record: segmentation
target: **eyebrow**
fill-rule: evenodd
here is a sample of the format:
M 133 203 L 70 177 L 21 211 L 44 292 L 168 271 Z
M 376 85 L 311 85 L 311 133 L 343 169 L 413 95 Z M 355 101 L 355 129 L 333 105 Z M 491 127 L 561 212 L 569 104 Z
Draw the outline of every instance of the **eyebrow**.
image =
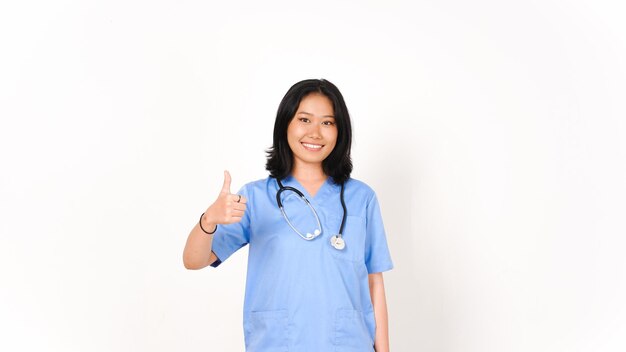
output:
M 311 113 L 305 112 L 306 111 L 301 111 L 296 114 L 303 114 L 311 116 L 315 116 Z M 326 115 L 321 117 L 329 118 L 333 118 L 334 120 L 335 116 L 333 115 Z

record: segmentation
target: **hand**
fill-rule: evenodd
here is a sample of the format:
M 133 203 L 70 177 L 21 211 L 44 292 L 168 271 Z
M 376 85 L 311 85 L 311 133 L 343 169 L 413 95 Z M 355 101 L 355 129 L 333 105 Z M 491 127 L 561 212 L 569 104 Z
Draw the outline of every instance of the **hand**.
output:
M 231 194 L 230 189 L 231 181 L 231 177 L 228 171 L 224 171 L 224 181 L 223 186 L 217 199 L 206 211 L 203 220 L 208 224 L 230 224 L 239 222 L 245 214 L 247 199 L 243 196 L 235 194 Z

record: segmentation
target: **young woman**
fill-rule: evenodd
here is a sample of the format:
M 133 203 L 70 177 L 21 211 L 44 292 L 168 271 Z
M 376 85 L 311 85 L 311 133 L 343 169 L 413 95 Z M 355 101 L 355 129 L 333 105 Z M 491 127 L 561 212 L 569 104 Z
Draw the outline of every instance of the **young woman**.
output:
M 244 308 L 244 331 L 246 351 L 334 351 L 383 352 L 389 350 L 386 300 L 382 273 L 393 268 L 377 199 L 373 190 L 363 182 L 351 178 L 351 123 L 343 97 L 335 85 L 325 80 L 304 80 L 291 87 L 279 105 L 274 128 L 273 145 L 268 152 L 266 167 L 270 174 L 267 178 L 246 184 L 235 195 L 230 192 L 231 175 L 225 170 L 223 187 L 216 201 L 208 207 L 189 235 L 183 255 L 185 268 L 198 269 L 208 266 L 217 267 L 241 247 L 250 244 Z

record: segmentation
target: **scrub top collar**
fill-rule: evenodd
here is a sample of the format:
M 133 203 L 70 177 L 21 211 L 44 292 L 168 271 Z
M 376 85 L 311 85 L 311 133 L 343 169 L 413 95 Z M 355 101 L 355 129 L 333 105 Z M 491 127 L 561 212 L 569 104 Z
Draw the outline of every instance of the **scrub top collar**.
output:
M 281 180 L 284 186 L 290 186 L 296 188 L 301 191 L 310 202 L 314 203 L 319 204 L 330 196 L 334 194 L 339 194 L 341 186 L 335 183 L 334 184 L 334 179 L 329 175 L 324 182 L 320 187 L 314 197 L 309 194 L 309 193 L 291 173 L 285 179 Z M 277 181 L 276 183 L 277 190 L 279 187 Z

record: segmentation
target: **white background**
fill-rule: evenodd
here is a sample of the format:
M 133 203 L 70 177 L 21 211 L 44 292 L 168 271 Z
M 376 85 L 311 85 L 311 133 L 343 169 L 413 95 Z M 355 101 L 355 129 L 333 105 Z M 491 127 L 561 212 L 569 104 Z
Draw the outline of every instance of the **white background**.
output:
M 395 351 L 460 352 L 545 351 L 626 351 L 626 224 L 626 106 L 626 8 L 621 1 L 430 1 L 400 3 L 396 1 L 269 2 L 149 1 L 13 1 L 0 4 L 0 351 L 243 351 L 242 311 L 247 247 L 216 269 L 185 271 L 181 253 L 189 231 L 220 190 L 224 168 L 232 171 L 234 188 L 266 176 L 264 150 L 269 147 L 277 105 L 291 84 L 306 78 L 328 78 L 342 90 L 354 121 L 353 176 L 368 183 L 379 195 L 395 269 L 385 274 L 390 318 L 391 348 Z

